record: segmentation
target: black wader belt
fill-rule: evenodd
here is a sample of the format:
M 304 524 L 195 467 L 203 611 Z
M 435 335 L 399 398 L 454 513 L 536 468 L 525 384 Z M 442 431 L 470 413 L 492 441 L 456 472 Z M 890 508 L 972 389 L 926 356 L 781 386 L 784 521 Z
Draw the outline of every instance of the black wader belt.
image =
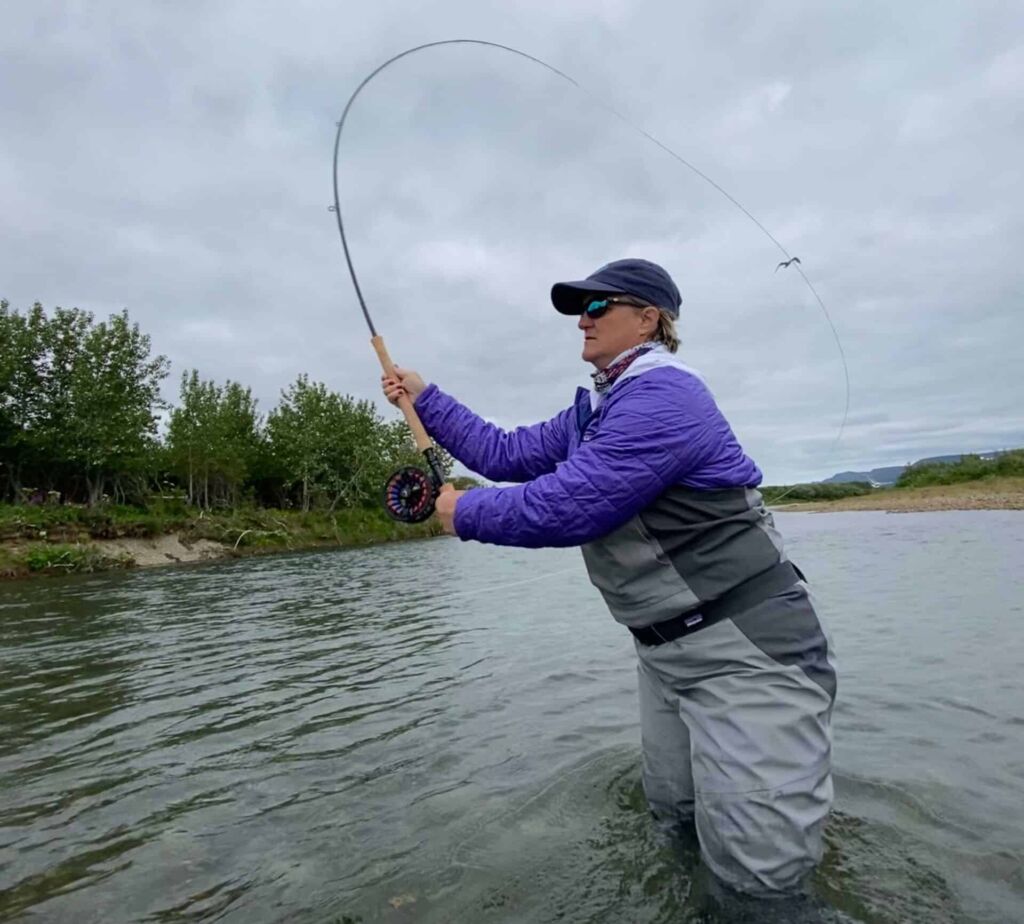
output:
M 727 618 L 740 614 L 768 598 L 783 591 L 804 578 L 803 574 L 789 560 L 778 564 L 738 585 L 719 598 L 702 604 L 698 607 L 671 619 L 639 628 L 629 627 L 630 631 L 641 644 L 654 646 L 683 637 Z

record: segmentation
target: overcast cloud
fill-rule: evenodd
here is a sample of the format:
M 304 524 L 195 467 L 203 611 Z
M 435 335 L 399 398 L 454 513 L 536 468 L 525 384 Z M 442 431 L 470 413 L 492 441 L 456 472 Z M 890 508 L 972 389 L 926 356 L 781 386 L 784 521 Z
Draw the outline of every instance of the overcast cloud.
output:
M 1024 445 L 1022 270 L 1024 246 L 1024 41 L 1020 3 L 575 2 L 291 3 L 200 2 L 111 4 L 39 2 L 6 5 L 0 43 L 0 294 L 16 308 L 76 306 L 104 316 L 125 307 L 174 365 L 165 396 L 174 401 L 182 371 L 249 384 L 266 412 L 301 371 L 341 392 L 378 399 L 378 373 L 329 211 L 334 124 L 351 90 L 374 67 L 406 46 L 468 36 L 513 45 L 560 68 L 696 165 L 743 203 L 802 264 L 833 317 L 850 366 L 851 416 L 837 446 L 845 396 L 839 352 L 824 316 L 797 273 L 773 270 L 781 256 L 770 240 L 720 194 L 576 90 L 535 65 L 498 51 L 465 46 L 427 51 L 401 61 L 368 86 L 353 111 L 342 146 L 341 194 L 356 265 L 372 313 L 394 356 L 505 427 L 556 414 L 588 378 L 575 325 L 549 307 L 549 286 L 626 255 L 663 262 L 683 291 L 682 357 L 703 371 L 744 445 L 774 483 L 825 477 L 840 469 L 899 463 L 932 454 Z

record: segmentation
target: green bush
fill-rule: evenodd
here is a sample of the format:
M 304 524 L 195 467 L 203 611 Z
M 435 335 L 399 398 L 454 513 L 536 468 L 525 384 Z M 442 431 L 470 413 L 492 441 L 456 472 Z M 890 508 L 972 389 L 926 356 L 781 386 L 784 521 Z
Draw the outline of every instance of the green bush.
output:
M 133 562 L 129 556 L 109 556 L 93 545 L 78 545 L 39 543 L 28 547 L 23 556 L 24 565 L 32 572 L 42 572 L 46 571 L 67 573 L 82 572 L 86 573 L 101 570 L 131 567 Z
M 471 476 L 454 476 L 449 479 L 449 483 L 457 490 L 467 490 L 484 486 L 483 482 L 478 479 Z
M 825 501 L 836 500 L 848 497 L 871 494 L 875 490 L 868 482 L 844 482 L 840 483 L 813 483 L 788 486 L 763 486 L 759 488 L 766 503 L 771 504 L 780 499 L 793 502 L 806 501 Z
M 120 505 L 104 505 L 90 508 L 83 505 L 4 505 L 0 506 L 0 539 L 73 539 L 80 535 L 98 539 L 125 537 L 149 537 L 183 529 L 192 516 L 182 504 L 180 510 L 158 508 L 150 510 L 144 508 Z
M 382 509 L 357 507 L 333 512 L 320 511 L 280 510 L 257 508 L 192 517 L 184 531 L 189 539 L 210 539 L 237 548 L 305 548 L 321 545 L 359 545 L 410 538 L 419 538 L 438 534 L 440 529 L 436 521 L 413 526 L 397 523 L 389 518 Z
M 919 487 L 933 485 L 946 485 L 997 477 L 1024 477 L 1024 449 L 1016 449 L 1001 454 L 991 459 L 983 459 L 977 455 L 965 455 L 956 463 L 931 462 L 919 463 L 904 470 L 897 482 L 897 487 Z

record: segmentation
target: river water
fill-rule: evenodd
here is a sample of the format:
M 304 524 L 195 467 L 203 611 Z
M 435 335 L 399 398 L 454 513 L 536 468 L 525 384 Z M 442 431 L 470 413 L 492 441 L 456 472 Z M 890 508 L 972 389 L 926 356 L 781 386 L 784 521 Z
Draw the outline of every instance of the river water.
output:
M 660 922 L 701 920 L 702 873 L 691 855 L 656 841 L 642 805 L 631 638 L 609 618 L 575 550 L 511 551 L 442 539 L 353 551 L 310 553 L 205 566 L 11 584 L 0 591 L 0 920 L 118 924 L 122 922 Z M 815 892 L 851 919 L 868 922 L 1018 922 L 1024 913 L 1024 515 L 1012 511 L 890 515 L 882 513 L 776 514 L 793 558 L 807 573 L 838 650 L 841 674 L 835 725 L 836 804 Z

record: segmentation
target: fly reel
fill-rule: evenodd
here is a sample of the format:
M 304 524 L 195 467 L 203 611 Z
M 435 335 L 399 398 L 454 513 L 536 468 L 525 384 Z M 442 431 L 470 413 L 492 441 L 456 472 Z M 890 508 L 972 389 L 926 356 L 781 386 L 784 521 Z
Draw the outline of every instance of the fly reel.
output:
M 443 473 L 437 460 L 435 451 L 432 447 L 423 452 L 428 467 L 427 471 L 415 466 L 405 466 L 392 474 L 385 484 L 383 495 L 385 509 L 389 516 L 400 522 L 412 524 L 421 522 L 429 518 L 434 512 L 436 499 L 444 482 Z
M 406 523 L 418 523 L 427 519 L 434 511 L 437 492 L 428 474 L 420 468 L 413 466 L 406 466 L 395 472 L 387 481 L 384 488 L 384 503 L 387 513 L 395 520 Z

